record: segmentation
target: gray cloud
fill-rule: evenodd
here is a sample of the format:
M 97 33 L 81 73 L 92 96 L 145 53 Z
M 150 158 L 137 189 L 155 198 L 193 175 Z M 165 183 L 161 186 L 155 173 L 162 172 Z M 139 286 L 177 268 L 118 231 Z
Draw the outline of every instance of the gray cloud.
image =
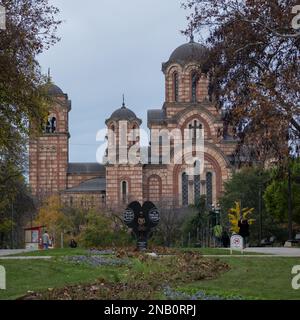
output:
M 87 0 L 83 2 L 78 0 L 53 0 L 52 3 L 61 9 L 61 17 L 65 21 L 60 30 L 61 42 L 39 57 L 44 73 L 50 66 L 53 81 L 67 93 L 72 101 L 72 110 L 70 114 L 70 161 L 75 162 L 96 161 L 96 134 L 98 130 L 104 127 L 104 122 L 114 110 L 121 106 L 123 92 L 126 97 L 126 103 L 143 121 L 143 125 L 146 129 L 146 113 L 148 108 L 161 108 L 164 100 L 164 78 L 161 69 L 161 63 L 167 61 L 172 51 L 187 40 L 179 32 L 186 27 L 186 13 L 180 6 L 181 0 Z

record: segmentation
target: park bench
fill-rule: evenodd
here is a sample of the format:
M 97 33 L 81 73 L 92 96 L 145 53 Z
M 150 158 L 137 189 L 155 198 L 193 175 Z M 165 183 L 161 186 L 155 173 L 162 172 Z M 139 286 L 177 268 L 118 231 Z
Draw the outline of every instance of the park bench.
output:
M 261 242 L 261 246 L 272 246 L 272 248 L 275 242 L 276 238 L 277 237 L 273 236 L 268 239 L 263 239 Z
M 291 240 L 291 241 L 292 244 L 296 244 L 300 243 L 300 233 L 296 234 L 296 235 L 294 240 Z
M 295 239 L 286 241 L 284 246 L 287 247 L 298 246 L 296 245 L 300 244 L 300 233 L 298 233 L 297 235 L 296 233 Z

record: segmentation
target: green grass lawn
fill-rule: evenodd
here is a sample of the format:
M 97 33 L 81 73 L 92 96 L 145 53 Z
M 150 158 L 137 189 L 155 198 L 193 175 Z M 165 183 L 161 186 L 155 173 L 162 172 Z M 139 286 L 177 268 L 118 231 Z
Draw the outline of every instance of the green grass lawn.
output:
M 181 249 L 184 251 L 188 251 L 191 250 L 196 251 L 204 255 L 228 255 L 230 256 L 231 254 L 229 249 L 219 248 L 197 248 L 193 249 L 189 248 L 185 248 Z M 257 255 L 257 253 L 247 252 L 245 252 L 242 254 L 241 251 L 234 250 L 231 255 Z
M 0 260 L 0 264 L 6 268 L 7 276 L 7 290 L 0 290 L 0 299 L 15 299 L 24 295 L 29 291 L 40 291 L 52 288 L 60 288 L 70 285 L 84 283 L 91 283 L 98 279 L 104 279 L 111 282 L 128 281 L 135 281 L 142 278 L 150 283 L 157 273 L 163 273 L 167 271 L 164 258 L 145 262 L 132 257 L 132 268 L 112 266 L 100 267 L 93 267 L 86 265 L 75 265 L 64 260 L 61 256 L 88 255 L 88 250 L 80 249 L 59 249 L 27 253 L 26 256 L 49 255 L 54 257 L 49 260 Z M 189 293 L 193 293 L 202 290 L 209 294 L 215 294 L 223 296 L 240 296 L 246 299 L 300 299 L 300 290 L 293 290 L 291 286 L 292 275 L 291 270 L 294 265 L 300 265 L 300 258 L 283 257 L 230 257 L 228 250 L 214 249 L 196 249 L 195 252 L 200 252 L 205 255 L 228 254 L 228 257 L 221 257 L 220 260 L 229 264 L 230 270 L 223 273 L 214 280 L 203 280 L 178 285 L 178 290 Z M 176 265 L 171 267 L 176 268 Z
M 300 300 L 300 290 L 294 290 L 291 285 L 292 277 L 291 272 L 293 265 L 300 265 L 300 259 L 288 257 L 275 257 L 235 258 L 220 258 L 221 261 L 226 261 L 232 269 L 214 280 L 206 280 L 197 282 L 178 288 L 184 292 L 193 293 L 202 290 L 211 294 L 230 295 L 241 296 L 246 299 L 295 299 Z
M 7 290 L 0 290 L 0 299 L 15 299 L 26 294 L 29 291 L 35 291 L 44 290 L 50 288 L 63 287 L 67 285 L 92 282 L 96 279 L 105 279 L 111 281 L 119 281 L 124 269 L 121 267 L 108 267 L 94 268 L 87 265 L 75 265 L 55 258 L 50 260 L 0 260 L 0 265 L 5 267 L 7 275 Z
M 56 249 L 42 250 L 34 251 L 12 255 L 13 256 L 52 256 L 54 257 L 63 256 L 88 255 L 89 254 L 88 250 L 81 248 L 72 249 L 68 248 L 63 248 L 65 249 Z M 204 255 L 230 255 L 230 250 L 219 248 L 182 248 L 179 250 L 186 251 L 190 251 L 190 250 L 198 252 Z M 243 254 L 239 251 L 233 251 L 233 255 L 240 255 Z M 255 255 L 256 253 L 252 253 L 247 252 L 249 253 L 243 253 L 246 255 Z
M 88 250 L 81 248 L 76 248 L 72 249 L 68 248 L 63 248 L 65 249 L 58 249 L 40 250 L 34 251 L 12 255 L 13 256 L 51 256 L 55 257 L 64 256 L 86 255 L 88 255 Z

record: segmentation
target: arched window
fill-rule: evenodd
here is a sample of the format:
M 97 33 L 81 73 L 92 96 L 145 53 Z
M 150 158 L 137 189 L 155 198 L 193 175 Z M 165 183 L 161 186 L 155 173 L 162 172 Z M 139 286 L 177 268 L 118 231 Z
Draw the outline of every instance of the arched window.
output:
M 200 197 L 201 188 L 200 185 L 201 184 L 200 177 L 200 162 L 201 161 L 197 160 L 194 165 L 195 169 L 194 176 L 194 202 L 195 204 L 199 201 Z
M 90 208 L 94 208 L 95 204 L 95 200 L 94 196 L 91 196 L 90 203 Z
M 206 197 L 207 205 L 210 209 L 212 207 L 213 199 L 213 183 L 212 179 L 213 177 L 211 172 L 207 172 L 206 177 Z
M 188 191 L 188 175 L 184 172 L 182 175 L 182 205 L 184 206 L 188 206 L 188 200 L 189 196 Z
M 177 102 L 178 102 L 179 96 L 179 77 L 177 72 L 175 72 L 173 76 L 173 80 L 174 96 L 174 101 Z
M 156 203 L 160 202 L 161 198 L 161 183 L 162 185 L 161 179 L 159 176 L 153 175 L 148 178 L 148 200 L 153 202 Z
M 196 103 L 197 101 L 197 86 L 199 78 L 197 72 L 193 72 L 192 74 L 191 81 L 191 99 L 193 103 Z
M 116 127 L 113 123 L 108 126 L 108 128 L 106 137 L 107 139 L 107 146 L 105 158 L 106 156 L 107 160 L 106 161 L 110 163 L 116 163 L 118 154 L 118 149 L 119 145 L 117 143 L 116 131 Z
M 105 194 L 103 193 L 102 192 L 101 199 L 102 204 L 105 204 Z
M 201 131 L 200 131 L 203 127 L 201 123 L 196 119 L 191 122 L 190 122 L 188 126 L 189 130 L 189 136 L 191 139 L 195 139 L 201 137 Z
M 134 144 L 134 142 L 138 142 L 139 140 L 139 126 L 136 124 L 134 124 L 132 128 L 132 144 Z
M 121 190 L 122 200 L 123 204 L 127 203 L 128 188 L 127 183 L 126 181 L 122 181 L 121 184 Z
M 55 115 L 54 114 L 50 114 L 48 117 L 48 119 L 46 125 L 46 133 L 55 133 L 57 128 L 57 120 Z

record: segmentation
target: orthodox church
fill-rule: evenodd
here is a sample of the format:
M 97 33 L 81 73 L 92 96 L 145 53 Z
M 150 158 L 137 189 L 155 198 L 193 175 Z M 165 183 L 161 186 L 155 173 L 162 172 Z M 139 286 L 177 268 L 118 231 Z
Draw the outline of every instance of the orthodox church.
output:
M 192 37 L 190 42 L 182 45 L 173 51 L 168 61 L 162 64 L 162 71 L 165 77 L 165 101 L 161 109 L 148 110 L 147 124 L 150 131 L 157 130 L 190 129 L 201 128 L 204 136 L 203 169 L 200 174 L 188 176 L 185 163 L 179 164 L 174 162 L 168 163 L 139 162 L 134 164 L 124 163 L 69 163 L 69 113 L 71 109 L 71 102 L 68 97 L 58 86 L 51 84 L 48 92 L 53 98 L 53 105 L 43 134 L 30 140 L 29 145 L 29 180 L 33 195 L 39 198 L 58 193 L 65 204 L 76 206 L 103 208 L 112 210 L 123 207 L 129 202 L 137 200 L 141 202 L 149 200 L 158 205 L 166 201 L 180 207 L 195 203 L 197 198 L 205 194 L 208 206 L 216 205 L 223 190 L 224 182 L 230 178 L 233 168 L 231 162 L 232 156 L 236 148 L 236 141 L 229 135 L 227 130 L 223 130 L 225 125 L 222 114 L 217 107 L 210 89 L 209 75 L 205 67 L 207 52 L 205 47 L 195 42 Z M 122 107 L 113 112 L 105 122 L 108 129 L 114 133 L 117 141 L 121 139 L 119 135 L 120 123 L 126 121 L 128 129 L 139 130 L 142 122 L 135 113 L 123 103 Z M 171 143 L 171 157 L 176 156 L 174 150 Z M 127 145 L 131 146 L 134 142 L 129 140 Z M 138 143 L 138 135 L 135 142 Z

